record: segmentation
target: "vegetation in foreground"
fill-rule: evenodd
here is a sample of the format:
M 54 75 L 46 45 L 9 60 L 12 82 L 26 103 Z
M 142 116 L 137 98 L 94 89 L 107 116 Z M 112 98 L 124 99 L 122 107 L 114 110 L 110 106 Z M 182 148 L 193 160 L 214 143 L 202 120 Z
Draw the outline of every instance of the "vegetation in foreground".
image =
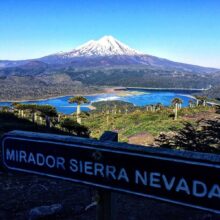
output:
M 17 104 L 13 111 L 7 107 L 2 107 L 2 110 L 0 112 L 0 136 L 7 132 L 14 130 L 21 130 L 37 132 L 50 133 L 69 135 L 75 135 L 85 137 L 89 137 L 89 130 L 85 126 L 78 124 L 75 120 L 71 120 L 71 125 L 69 122 L 68 118 L 58 115 L 54 107 L 45 105 L 40 106 L 40 105 L 23 105 Z
M 113 130 L 119 132 L 119 141 L 129 141 L 129 138 L 136 134 L 146 133 L 157 137 L 161 132 L 165 133 L 170 132 L 176 132 L 184 127 L 184 122 L 188 122 L 194 125 L 196 121 L 204 117 L 204 119 L 210 115 L 215 114 L 215 109 L 212 107 L 204 106 L 200 106 L 192 108 L 182 108 L 178 110 L 178 117 L 175 121 L 175 116 L 174 107 L 165 108 L 159 105 L 154 106 L 147 106 L 142 108 L 134 107 L 131 112 L 121 109 L 120 108 L 116 110 L 116 108 L 111 110 L 101 111 L 92 112 L 89 118 L 85 120 L 84 119 L 83 124 L 90 128 L 92 137 L 98 138 L 104 130 Z
M 133 144 L 161 146 L 171 148 L 177 148 L 191 150 L 186 146 L 192 145 L 192 150 L 211 152 L 218 152 L 214 148 L 219 147 L 219 142 L 210 141 L 212 137 L 204 137 L 204 132 L 198 132 L 202 129 L 207 131 L 204 120 L 209 120 L 208 124 L 216 122 L 215 127 L 219 125 L 218 118 L 215 107 L 207 106 L 204 100 L 200 99 L 197 103 L 192 101 L 189 102 L 189 107 L 185 108 L 181 107 L 182 100 L 174 99 L 171 107 L 165 107 L 160 104 L 152 105 L 141 107 L 137 107 L 129 103 L 118 101 L 114 101 L 94 103 L 95 110 L 93 110 L 88 113 L 80 112 L 80 104 L 78 107 L 79 111 L 70 115 L 58 114 L 54 107 L 46 105 L 42 106 L 30 104 L 21 104 L 17 103 L 13 104 L 11 108 L 6 107 L 2 107 L 0 118 L 0 134 L 15 129 L 36 131 L 67 134 L 94 138 L 98 139 L 104 131 L 109 130 L 118 132 L 120 142 L 128 142 Z M 181 138 L 177 135 L 187 130 L 194 131 L 194 135 L 197 139 L 192 142 L 187 142 L 186 145 L 182 145 L 176 140 Z M 211 151 L 208 146 L 208 139 L 214 150 Z M 203 138 L 207 142 L 205 145 L 199 140 Z M 187 138 L 195 138 L 189 136 L 192 132 L 188 132 Z M 219 135 L 218 129 L 214 135 Z M 72 100 L 69 100 L 74 102 L 78 100 Z M 204 146 L 202 148 L 197 145 Z M 85 103 L 87 100 L 83 100 Z M 212 134 L 214 131 L 210 131 Z
M 212 107 L 200 105 L 196 106 L 192 102 L 190 108 L 181 108 L 178 105 L 178 115 L 176 120 L 174 120 L 176 106 L 165 108 L 159 103 L 153 106 L 136 107 L 128 103 L 118 102 L 109 102 L 95 103 L 96 110 L 91 111 L 90 114 L 80 113 L 82 125 L 76 122 L 77 114 L 69 115 L 58 114 L 52 106 L 24 105 L 13 104 L 12 108 L 2 107 L 0 114 L 0 135 L 6 132 L 14 129 L 72 135 L 89 136 L 89 128 L 91 132 L 90 136 L 97 139 L 104 130 L 114 130 L 118 132 L 120 137 L 119 141 L 138 141 L 134 143 L 149 145 L 149 136 L 154 138 L 157 137 L 161 147 L 184 149 L 198 151 L 219 153 L 220 121 L 218 120 L 220 111 Z M 84 210 L 91 202 L 91 198 L 93 194 L 90 189 L 76 185 L 71 182 L 65 181 L 27 174 L 19 173 L 6 173 L 0 165 L 0 219 L 26 219 L 34 208 L 43 207 L 56 203 L 61 207 L 60 211 L 51 216 L 47 216 L 43 219 L 82 219 L 91 219 L 91 216 L 95 216 L 95 209 Z M 176 213 L 180 213 L 179 216 L 187 216 L 192 217 L 192 209 L 181 209 L 172 205 L 156 203 L 151 200 L 147 200 L 138 198 L 138 200 L 121 194 L 117 195 L 118 216 L 122 216 L 125 213 L 135 210 L 134 217 L 136 212 L 143 214 L 144 207 L 149 207 L 150 210 L 161 210 L 154 212 L 154 216 L 163 219 L 165 214 L 173 219 L 176 219 Z M 193 211 L 194 219 L 200 219 L 204 217 L 204 212 Z M 197 122 L 198 120 L 205 124 L 202 125 Z M 146 212 L 143 216 L 147 216 L 150 212 Z M 149 218 L 153 215 L 151 212 Z M 169 213 L 172 208 L 173 212 Z M 212 219 L 218 219 L 218 215 L 217 217 Z

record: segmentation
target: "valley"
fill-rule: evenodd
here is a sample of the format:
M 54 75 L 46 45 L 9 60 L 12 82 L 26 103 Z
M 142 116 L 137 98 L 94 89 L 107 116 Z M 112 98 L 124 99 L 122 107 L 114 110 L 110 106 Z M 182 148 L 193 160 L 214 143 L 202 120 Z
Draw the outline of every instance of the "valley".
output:
M 15 68 L 0 69 L 0 85 L 1 89 L 0 96 L 0 101 L 15 100 L 29 100 L 60 96 L 80 94 L 84 95 L 103 91 L 103 87 L 112 87 L 116 86 L 131 87 L 170 88 L 184 88 L 188 89 L 195 88 L 199 89 L 208 88 L 211 84 L 214 91 L 211 95 L 211 98 L 216 98 L 220 97 L 219 91 L 215 89 L 220 83 L 220 73 L 210 74 L 205 74 L 184 72 L 177 72 L 170 70 L 166 70 L 166 71 L 159 69 L 131 67 L 99 68 L 73 68 L 71 67 L 59 69 L 47 68 L 43 70 L 39 73 L 35 73 L 36 68 L 25 70 L 19 66 Z

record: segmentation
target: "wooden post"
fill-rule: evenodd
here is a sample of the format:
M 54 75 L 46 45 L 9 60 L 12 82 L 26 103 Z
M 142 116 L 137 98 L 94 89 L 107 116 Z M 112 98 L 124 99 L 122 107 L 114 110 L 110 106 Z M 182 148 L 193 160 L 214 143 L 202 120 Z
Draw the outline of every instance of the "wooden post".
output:
M 115 214 L 115 202 L 116 204 L 114 193 L 110 191 L 106 190 L 100 190 L 97 190 L 97 194 L 98 201 L 96 215 L 96 219 L 99 220 L 114 220 L 116 219 Z M 103 134 L 100 138 L 101 141 L 111 141 L 118 142 L 118 133 L 109 131 L 107 131 L 103 133 Z

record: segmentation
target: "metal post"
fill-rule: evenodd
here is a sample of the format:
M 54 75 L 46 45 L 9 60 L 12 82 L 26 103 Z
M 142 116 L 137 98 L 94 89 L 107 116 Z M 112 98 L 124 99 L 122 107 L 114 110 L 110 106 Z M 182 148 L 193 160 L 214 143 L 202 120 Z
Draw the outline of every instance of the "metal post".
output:
M 116 219 L 115 214 L 115 202 L 116 204 L 114 193 L 110 191 L 106 190 L 97 190 L 96 195 L 98 200 L 96 218 L 98 220 L 114 220 Z M 118 133 L 114 132 L 107 131 L 103 133 L 103 134 L 100 138 L 101 141 L 113 141 L 118 142 Z

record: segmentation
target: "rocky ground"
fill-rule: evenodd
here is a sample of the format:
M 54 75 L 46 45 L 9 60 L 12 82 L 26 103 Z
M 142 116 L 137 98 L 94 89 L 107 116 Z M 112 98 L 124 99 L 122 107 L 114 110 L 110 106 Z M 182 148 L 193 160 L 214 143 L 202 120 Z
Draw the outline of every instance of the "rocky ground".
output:
M 140 133 L 133 135 L 128 138 L 128 143 L 133 144 L 143 145 L 145 146 L 149 145 L 150 146 L 155 145 L 155 137 L 153 135 L 148 132 L 144 132 Z

